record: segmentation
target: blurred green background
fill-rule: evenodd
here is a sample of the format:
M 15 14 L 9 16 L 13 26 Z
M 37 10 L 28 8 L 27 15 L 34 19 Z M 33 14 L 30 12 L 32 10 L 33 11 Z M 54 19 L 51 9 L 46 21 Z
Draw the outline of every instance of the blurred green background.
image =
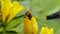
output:
M 57 19 L 47 20 L 47 16 L 51 15 L 59 11 L 60 11 L 60 0 L 11 0 L 13 3 L 13 1 L 17 1 L 26 8 L 24 9 L 26 10 L 30 10 L 33 16 L 35 16 L 38 23 L 38 27 L 39 29 L 38 34 L 40 33 L 41 28 L 47 26 L 49 28 L 54 28 L 54 34 L 60 34 L 60 19 Z M 6 33 L 9 34 L 24 34 L 24 29 L 23 31 L 24 24 L 23 20 L 24 22 L 24 15 L 25 11 L 23 9 L 23 11 L 16 15 L 16 16 L 7 27 L 6 31 L 7 29 Z M 2 27 L 0 23 L 0 34 L 2 33 Z

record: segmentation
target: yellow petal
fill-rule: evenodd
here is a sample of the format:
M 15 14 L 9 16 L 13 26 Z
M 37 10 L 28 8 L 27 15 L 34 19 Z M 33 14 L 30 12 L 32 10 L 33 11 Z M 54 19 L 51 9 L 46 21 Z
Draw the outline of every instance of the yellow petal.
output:
M 9 23 L 20 11 L 24 9 L 24 7 L 20 5 L 19 4 L 19 3 L 15 1 L 14 3 L 13 1 L 12 8 L 10 10 L 10 15 L 9 15 L 7 23 Z
M 2 0 L 1 8 L 2 16 L 2 21 L 5 22 L 5 18 L 7 17 L 9 13 L 9 9 L 11 8 L 11 4 L 10 0 Z
M 38 24 L 34 16 L 32 16 L 31 20 L 33 27 L 33 33 L 36 34 L 38 33 Z
M 40 34 L 48 34 L 47 31 L 47 29 L 43 27 L 42 28 Z
M 1 21 L 1 12 L 0 14 L 0 23 Z
M 25 18 L 24 19 L 24 34 L 32 34 L 32 30 L 33 32 L 32 27 L 32 23 L 27 17 Z
M 54 34 L 54 31 L 52 27 L 50 30 L 50 34 Z
M 42 27 L 40 34 L 54 34 L 53 28 L 49 29 L 46 27 Z
M 1 4 L 3 3 L 3 0 L 0 0 Z

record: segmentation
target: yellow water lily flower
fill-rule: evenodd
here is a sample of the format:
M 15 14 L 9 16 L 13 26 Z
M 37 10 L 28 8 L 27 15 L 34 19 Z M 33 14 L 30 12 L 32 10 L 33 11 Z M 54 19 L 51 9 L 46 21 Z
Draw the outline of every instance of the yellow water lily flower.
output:
M 54 32 L 53 28 L 50 28 L 50 29 L 46 27 L 42 27 L 41 32 L 40 30 L 40 34 L 54 34 Z
M 8 16 L 9 16 L 7 22 L 8 23 L 20 12 L 22 12 L 20 11 L 24 9 L 24 7 L 20 5 L 17 1 L 13 1 L 13 2 L 12 4 L 11 0 L 1 0 L 1 12 L 2 16 L 2 20 L 4 23 L 7 17 Z

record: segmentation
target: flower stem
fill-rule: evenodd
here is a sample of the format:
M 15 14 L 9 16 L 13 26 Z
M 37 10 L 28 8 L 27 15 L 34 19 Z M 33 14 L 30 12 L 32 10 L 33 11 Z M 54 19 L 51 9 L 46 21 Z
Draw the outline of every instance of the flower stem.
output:
M 6 27 L 7 26 L 3 25 L 3 34 L 6 34 Z

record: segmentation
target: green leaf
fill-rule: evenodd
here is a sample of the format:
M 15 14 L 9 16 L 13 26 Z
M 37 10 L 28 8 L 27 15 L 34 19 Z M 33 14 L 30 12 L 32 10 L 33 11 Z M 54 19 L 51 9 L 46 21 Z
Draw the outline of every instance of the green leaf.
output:
M 30 1 L 20 1 L 20 4 L 24 6 L 25 10 L 30 10 Z
M 32 14 L 36 16 L 37 17 L 41 17 L 39 18 L 46 17 L 48 15 L 50 15 L 59 11 L 60 9 L 60 1 L 59 3 L 60 0 L 31 0 L 31 8 Z
M 0 26 L 0 32 L 4 31 L 3 30 L 2 26 L 1 28 Z
M 23 20 L 23 15 L 22 17 L 18 17 L 14 19 L 8 24 L 6 29 L 8 30 L 16 27 L 20 24 L 21 24 Z
M 16 31 L 18 33 L 25 33 L 23 32 L 24 30 L 23 31 L 24 26 L 23 28 L 24 24 L 23 22 L 16 27 L 8 30 L 9 31 Z

